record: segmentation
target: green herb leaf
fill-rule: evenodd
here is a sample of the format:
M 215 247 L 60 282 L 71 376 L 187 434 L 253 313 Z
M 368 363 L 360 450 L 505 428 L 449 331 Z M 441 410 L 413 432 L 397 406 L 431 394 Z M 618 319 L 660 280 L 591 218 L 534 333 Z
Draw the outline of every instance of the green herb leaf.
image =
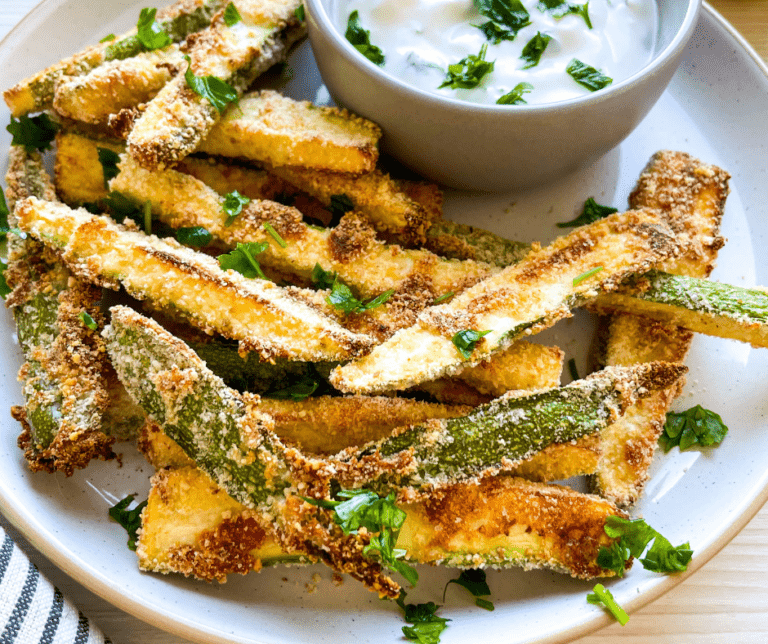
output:
M 148 235 L 152 235 L 152 207 L 151 202 L 148 200 L 144 202 L 143 209 L 143 216 L 144 232 Z
M 97 147 L 98 158 L 103 170 L 104 184 L 105 188 L 108 188 L 109 181 L 114 178 L 119 174 L 118 164 L 120 160 L 119 154 L 107 148 Z
M 198 248 L 206 246 L 212 241 L 213 237 L 211 233 L 208 230 L 201 226 L 196 226 L 192 227 L 182 227 L 177 229 L 175 234 L 177 241 L 182 244 L 193 247 Z
M 447 627 L 447 622 L 451 620 L 437 616 L 436 612 L 440 607 L 432 602 L 420 604 L 405 604 L 404 600 L 406 595 L 405 591 L 401 591 L 396 603 L 403 609 L 406 621 L 415 625 L 410 627 L 403 627 L 403 632 L 407 640 L 424 644 L 439 644 L 442 631 Z
M 10 213 L 4 193 L 0 186 L 0 239 L 6 236 L 4 235 L 10 230 L 8 218 Z
M 235 190 L 225 195 L 222 207 L 223 212 L 227 215 L 227 219 L 225 222 L 225 226 L 230 226 L 234 221 L 237 216 L 241 214 L 243 208 L 250 202 L 250 198 L 240 194 L 237 190 Z
M 448 585 L 453 583 L 463 587 L 471 593 L 476 599 L 476 606 L 492 611 L 496 608 L 491 601 L 481 598 L 492 594 L 487 583 L 485 570 L 479 569 L 468 569 L 461 572 L 460 576 L 456 579 L 449 580 L 446 585 L 443 596 L 443 601 L 445 601 L 445 595 Z
M 521 82 L 514 87 L 511 91 L 497 99 L 496 104 L 507 105 L 511 105 L 528 104 L 522 97 L 524 93 L 529 93 L 535 88 L 529 83 L 525 82 Z
M 492 71 L 494 67 L 494 62 L 485 60 L 487 48 L 487 44 L 483 44 L 478 55 L 469 55 L 455 64 L 449 65 L 445 78 L 442 84 L 438 86 L 438 89 L 444 87 L 469 89 L 477 87 L 484 76 Z
M 581 379 L 580 378 L 576 365 L 576 362 L 574 358 L 571 358 L 568 363 L 569 372 L 573 381 Z
M 297 20 L 301 21 L 302 23 L 305 19 L 305 9 L 303 4 L 301 4 L 295 9 L 294 14 Z
M 334 521 L 341 527 L 344 534 L 357 534 L 360 528 L 364 527 L 371 535 L 370 543 L 364 547 L 363 553 L 366 557 L 376 553 L 379 561 L 386 567 L 402 574 L 414 586 L 418 580 L 418 572 L 400 559 L 405 555 L 405 550 L 395 548 L 400 530 L 406 518 L 406 512 L 396 505 L 394 492 L 385 497 L 381 497 L 373 491 L 362 489 L 347 490 L 342 489 L 337 492 L 336 497 L 343 500 L 317 500 L 302 497 L 307 503 L 334 510 Z
M 470 358 L 479 340 L 486 335 L 492 330 L 478 331 L 471 329 L 458 331 L 452 338 L 453 343 L 462 356 L 466 359 Z
M 225 9 L 223 16 L 224 21 L 227 26 L 231 27 L 236 24 L 242 20 L 240 13 L 232 2 L 230 2 Z
M 332 288 L 337 276 L 335 272 L 326 271 L 317 263 L 316 263 L 311 275 L 312 283 L 320 290 L 328 290 Z
M 4 273 L 8 268 L 6 263 L 0 260 L 0 298 L 5 299 L 11 293 L 12 289 L 8 285 Z
M 342 217 L 345 213 L 354 209 L 354 204 L 348 195 L 344 194 L 335 194 L 330 197 L 330 203 L 328 207 L 329 211 L 336 217 Z
M 605 75 L 601 72 L 593 67 L 575 58 L 570 61 L 565 71 L 579 84 L 593 92 L 601 89 L 612 83 L 613 79 Z
M 280 247 L 285 248 L 287 247 L 287 243 L 283 239 L 269 222 L 264 222 L 263 225 L 264 229 L 270 234 Z
M 345 37 L 359 52 L 369 60 L 378 66 L 382 66 L 385 61 L 385 56 L 380 48 L 371 44 L 370 39 L 370 31 L 364 29 L 359 19 L 359 12 L 356 10 L 349 15 Z
M 268 248 L 268 242 L 251 242 L 249 243 L 237 243 L 236 247 L 231 253 L 219 255 L 217 259 L 222 270 L 232 269 L 249 278 L 255 278 L 268 279 L 254 257 Z
M 116 35 L 113 33 L 111 33 L 102 38 L 99 42 L 102 43 L 111 41 L 115 39 Z
M 433 304 L 436 305 L 448 300 L 454 297 L 455 293 L 453 292 L 449 292 L 444 294 L 443 294 L 433 300 Z
M 538 4 L 539 11 L 548 12 L 557 19 L 561 19 L 567 15 L 573 14 L 581 16 L 589 29 L 593 29 L 588 10 L 589 2 L 580 5 L 563 0 L 541 0 Z
M 300 380 L 288 387 L 266 393 L 265 397 L 280 399 L 289 399 L 297 402 L 304 400 L 310 396 L 318 389 L 319 383 L 309 376 L 304 375 Z
M 705 446 L 719 445 L 727 434 L 728 428 L 723 422 L 719 415 L 698 405 L 680 413 L 671 412 L 667 413 L 664 430 L 659 439 L 660 446 L 667 452 L 677 445 L 683 451 L 696 445 Z
M 172 40 L 168 34 L 160 24 L 154 20 L 158 9 L 152 8 L 142 8 L 137 24 L 137 38 L 146 50 L 153 50 L 162 48 L 171 44 Z
M 605 606 L 623 627 L 629 620 L 629 616 L 615 600 L 609 590 L 605 588 L 602 584 L 596 584 L 593 589 L 593 593 L 587 594 L 587 601 L 592 604 L 600 605 L 601 604 Z
M 78 317 L 84 325 L 88 328 L 92 330 L 97 330 L 98 326 L 96 322 L 95 322 L 90 314 L 85 311 L 81 311 Z
M 201 77 L 196 76 L 191 69 L 191 60 L 189 56 L 185 54 L 184 58 L 188 64 L 185 74 L 185 80 L 190 89 L 191 89 L 200 96 L 206 99 L 216 108 L 219 113 L 222 113 L 229 104 L 238 102 L 239 97 L 237 91 L 226 82 L 212 75 Z
M 31 117 L 24 115 L 20 116 L 18 120 L 11 116 L 11 123 L 5 129 L 12 134 L 12 145 L 24 146 L 27 152 L 31 153 L 36 150 L 44 151 L 50 148 L 58 130 L 60 129 L 60 125 L 52 120 L 46 113 Z
M 615 516 L 610 516 L 606 519 L 604 531 L 610 537 L 616 540 L 609 549 L 602 545 L 597 558 L 598 565 L 607 569 L 614 570 L 619 576 L 623 576 L 625 562 L 631 557 L 638 558 L 645 568 L 654 572 L 669 573 L 685 571 L 693 553 L 688 542 L 674 548 L 670 542 L 642 519 L 630 520 Z M 644 560 L 641 556 L 652 540 L 653 543 Z
M 542 55 L 546 49 L 548 44 L 551 40 L 551 36 L 539 32 L 524 46 L 520 58 L 528 63 L 521 69 L 528 69 L 539 64 Z
M 128 547 L 132 550 L 136 550 L 137 533 L 141 525 L 141 513 L 143 509 L 147 504 L 147 500 L 140 503 L 132 509 L 128 509 L 134 499 L 134 495 L 129 495 L 120 501 L 114 506 L 109 509 L 109 516 L 120 524 L 128 532 Z
M 555 224 L 560 228 L 575 227 L 590 224 L 606 217 L 618 211 L 616 208 L 600 205 L 591 197 L 586 200 L 581 214 L 576 218 L 568 222 L 563 222 Z
M 592 269 L 581 274 L 573 279 L 573 286 L 576 286 L 587 279 L 600 272 L 604 270 L 604 267 L 598 266 Z
M 101 202 L 109 209 L 111 217 L 118 223 L 123 223 L 127 217 L 139 225 L 143 224 L 143 207 L 122 193 L 115 191 L 111 191 Z
M 519 30 L 530 24 L 530 14 L 519 0 L 473 0 L 480 14 L 491 20 L 481 25 L 474 25 L 482 31 L 488 40 L 497 45 L 504 40 L 513 41 Z
M 349 287 L 336 277 L 333 282 L 330 295 L 326 297 L 326 301 L 332 306 L 348 314 L 353 313 L 360 313 L 378 307 L 388 300 L 394 293 L 393 288 L 382 293 L 378 296 L 365 303 L 356 298 Z

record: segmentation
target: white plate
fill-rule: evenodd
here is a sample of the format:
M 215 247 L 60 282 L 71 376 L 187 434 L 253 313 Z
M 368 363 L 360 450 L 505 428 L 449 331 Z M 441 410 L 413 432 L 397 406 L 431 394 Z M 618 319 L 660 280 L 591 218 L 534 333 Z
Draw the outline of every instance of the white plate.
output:
M 31 543 L 78 581 L 124 610 L 183 637 L 203 642 L 324 643 L 401 641 L 402 618 L 394 604 L 382 602 L 351 580 L 336 589 L 326 568 L 278 569 L 232 579 L 224 586 L 138 573 L 134 555 L 125 547 L 125 532 L 107 518 L 107 507 L 130 492 L 145 496 L 151 468 L 127 447 L 122 469 L 115 463 L 97 463 L 71 477 L 29 473 L 15 442 L 19 429 L 4 412 L 0 442 L 0 509 Z M 768 284 L 768 258 L 758 250 L 768 241 L 768 221 L 763 214 L 768 195 L 765 167 L 768 124 L 768 70 L 720 18 L 706 8 L 679 72 L 655 109 L 626 142 L 595 166 L 533 193 L 503 196 L 448 195 L 445 216 L 486 227 L 512 238 L 547 241 L 558 234 L 553 222 L 570 219 L 586 197 L 594 195 L 599 202 L 622 207 L 642 167 L 653 152 L 662 148 L 680 149 L 727 168 L 734 176 L 723 229 L 730 242 L 722 251 L 715 278 L 742 285 Z M 768 352 L 727 341 L 697 337 L 689 358 L 689 384 L 677 408 L 701 403 L 720 413 L 732 430 L 721 447 L 712 452 L 675 452 L 657 458 L 644 498 L 636 511 L 675 543 L 689 540 L 696 553 L 686 576 L 656 576 L 636 567 L 625 579 L 609 584 L 616 598 L 630 612 L 661 594 L 707 561 L 740 530 L 768 497 L 768 398 L 764 394 Z M 470 641 L 481 632 L 485 643 L 562 642 L 611 622 L 602 610 L 584 602 L 591 585 L 551 573 L 512 570 L 488 573 L 496 610 L 487 614 L 452 587 L 442 614 L 453 620 L 441 639 L 446 644 Z M 5 87 L 112 31 L 118 33 L 132 24 L 144 2 L 115 3 L 110 0 L 48 0 L 36 8 L 0 45 L 0 87 Z M 324 95 L 306 43 L 290 60 L 295 76 L 286 89 L 294 96 L 322 100 Z M 22 401 L 15 377 L 21 355 L 13 342 L 0 345 L 0 408 Z M 556 341 L 583 363 L 591 320 L 584 314 L 547 333 L 547 341 Z M 441 602 L 443 587 L 455 572 L 423 567 L 421 583 L 408 600 Z M 310 595 L 304 587 L 316 572 L 321 578 L 318 592 Z M 5 313 L 0 323 L 8 339 L 14 334 L 10 315 Z M 0 135 L 0 150 L 6 150 L 10 140 L 4 130 Z M 0 123 L 8 123 L 7 109 L 0 108 Z

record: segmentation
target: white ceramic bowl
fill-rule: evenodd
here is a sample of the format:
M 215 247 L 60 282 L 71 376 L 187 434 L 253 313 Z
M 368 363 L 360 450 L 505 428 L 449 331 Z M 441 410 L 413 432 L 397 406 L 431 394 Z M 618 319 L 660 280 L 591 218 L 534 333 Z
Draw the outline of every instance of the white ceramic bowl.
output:
M 515 106 L 480 105 L 428 93 L 403 82 L 378 67 L 356 51 L 332 22 L 334 0 L 305 0 L 309 35 L 321 75 L 335 102 L 380 124 L 383 129 L 382 149 L 423 176 L 447 186 L 465 189 L 504 192 L 538 185 L 597 160 L 627 137 L 645 116 L 664 91 L 677 67 L 696 23 L 702 0 L 658 0 L 659 25 L 655 52 L 649 63 L 633 76 L 590 95 L 552 104 Z

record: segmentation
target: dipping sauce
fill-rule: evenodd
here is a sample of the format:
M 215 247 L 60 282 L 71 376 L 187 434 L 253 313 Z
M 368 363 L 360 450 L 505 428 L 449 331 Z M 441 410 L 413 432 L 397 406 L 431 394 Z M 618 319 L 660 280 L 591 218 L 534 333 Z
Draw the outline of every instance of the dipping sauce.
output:
M 424 91 L 475 103 L 492 104 L 522 83 L 531 84 L 521 96 L 529 104 L 551 103 L 591 94 L 591 90 L 579 84 L 565 71 L 574 58 L 594 68 L 616 83 L 629 77 L 644 67 L 652 58 L 657 28 L 656 0 L 590 0 L 587 9 L 591 30 L 583 15 L 575 12 L 557 17 L 562 11 L 584 3 L 566 2 L 554 10 L 547 10 L 544 3 L 537 0 L 521 0 L 529 15 L 530 24 L 521 28 L 513 40 L 503 40 L 495 45 L 476 25 L 487 23 L 489 18 L 481 14 L 472 0 L 336 0 L 334 18 L 340 32 L 345 33 L 350 14 L 357 10 L 361 27 L 370 32 L 370 43 L 382 50 L 385 59 L 382 68 L 395 77 Z M 439 87 L 446 79 L 447 68 L 470 56 L 477 56 L 486 44 L 485 60 L 494 62 L 493 70 L 483 76 L 478 85 L 472 89 Z M 521 58 L 524 47 L 539 34 L 550 37 L 537 65 L 522 69 L 529 63 Z

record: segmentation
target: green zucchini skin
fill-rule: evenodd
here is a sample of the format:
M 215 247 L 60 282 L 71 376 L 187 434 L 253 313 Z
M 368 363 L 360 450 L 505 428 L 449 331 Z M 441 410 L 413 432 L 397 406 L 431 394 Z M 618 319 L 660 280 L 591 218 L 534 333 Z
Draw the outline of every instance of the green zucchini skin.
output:
M 524 242 L 508 240 L 488 231 L 448 220 L 442 219 L 432 224 L 427 232 L 426 247 L 438 254 L 449 259 L 472 259 L 500 267 L 504 267 L 515 264 L 522 260 L 531 250 L 531 245 Z M 461 243 L 457 245 L 452 239 L 459 239 Z

